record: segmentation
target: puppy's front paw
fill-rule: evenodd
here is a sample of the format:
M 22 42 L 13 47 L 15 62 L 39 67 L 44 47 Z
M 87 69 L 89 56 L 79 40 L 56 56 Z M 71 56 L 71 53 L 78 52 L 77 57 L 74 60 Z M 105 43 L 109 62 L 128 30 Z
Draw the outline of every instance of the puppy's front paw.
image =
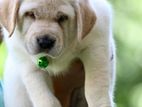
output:
M 60 103 L 57 99 L 52 100 L 50 103 L 49 101 L 50 104 L 46 107 L 62 107 Z
M 39 103 L 34 104 L 34 107 L 62 107 L 59 101 L 58 100 L 53 98 L 54 99 L 50 98 L 52 99 L 49 98 L 47 102 L 47 99 L 45 102 L 45 100 Z

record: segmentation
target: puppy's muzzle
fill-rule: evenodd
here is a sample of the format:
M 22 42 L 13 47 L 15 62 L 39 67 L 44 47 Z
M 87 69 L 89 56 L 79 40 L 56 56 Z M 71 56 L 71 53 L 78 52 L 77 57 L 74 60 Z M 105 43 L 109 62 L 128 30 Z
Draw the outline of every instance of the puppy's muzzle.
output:
M 48 51 L 52 50 L 53 46 L 54 47 L 56 40 L 54 38 L 50 38 L 52 37 L 48 35 L 44 35 L 37 38 L 37 44 L 39 48 L 40 52 L 50 52 Z

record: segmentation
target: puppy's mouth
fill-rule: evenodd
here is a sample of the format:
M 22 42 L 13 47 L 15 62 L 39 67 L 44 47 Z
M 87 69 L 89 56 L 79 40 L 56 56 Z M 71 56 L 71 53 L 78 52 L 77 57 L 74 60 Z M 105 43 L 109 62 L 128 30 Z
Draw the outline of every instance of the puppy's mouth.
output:
M 46 70 L 50 71 L 49 68 L 50 70 L 53 65 L 53 62 L 57 62 L 59 58 L 60 59 L 63 55 L 63 50 L 59 45 L 59 48 L 58 47 L 54 47 L 59 49 L 56 50 L 54 49 L 49 51 L 47 50 L 42 51 L 44 52 L 40 52 L 33 54 L 30 55 L 31 58 L 33 63 L 34 63 L 36 67 L 44 71 L 48 71 Z
M 33 50 L 29 49 L 28 49 L 27 45 L 26 48 L 28 52 L 30 55 L 30 56 L 34 56 L 38 57 L 41 56 L 39 57 L 43 56 L 47 57 L 49 59 L 55 59 L 61 56 L 62 54 L 62 48 L 59 46 L 55 46 L 54 49 L 48 50 L 50 49 L 42 49 L 36 48 L 38 49 L 31 49 Z

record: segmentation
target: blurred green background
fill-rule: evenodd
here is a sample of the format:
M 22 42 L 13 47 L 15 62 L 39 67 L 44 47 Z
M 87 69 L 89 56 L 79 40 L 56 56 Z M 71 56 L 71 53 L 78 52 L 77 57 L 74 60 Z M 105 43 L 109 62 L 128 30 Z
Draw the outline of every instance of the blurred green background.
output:
M 117 56 L 117 77 L 115 95 L 115 101 L 117 105 L 117 107 L 142 107 L 142 45 L 141 47 L 142 39 L 142 0 L 109 0 L 112 4 L 114 11 L 114 37 L 116 42 Z M 3 43 L 0 47 L 0 76 L 2 79 L 3 69 L 4 65 L 6 56 L 6 52 L 4 44 Z
M 117 76 L 116 89 L 116 93 L 115 102 L 117 103 L 117 107 L 142 107 L 142 45 L 141 47 L 142 39 L 142 0 L 111 0 L 114 10 L 114 34 L 116 43 L 117 53 Z
M 7 55 L 6 49 L 4 43 L 3 43 L 1 44 L 0 45 L 0 79 L 2 79 L 3 75 L 4 68 L 5 60 L 5 59 Z

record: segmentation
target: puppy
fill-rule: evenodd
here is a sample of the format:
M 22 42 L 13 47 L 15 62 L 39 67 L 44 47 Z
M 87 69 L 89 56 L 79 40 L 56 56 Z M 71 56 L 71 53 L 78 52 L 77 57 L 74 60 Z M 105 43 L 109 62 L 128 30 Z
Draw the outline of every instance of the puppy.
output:
M 6 62 L 4 77 L 4 93 L 5 107 L 60 107 L 62 106 L 60 102 L 57 98 L 54 93 L 53 80 L 52 82 L 51 76 L 63 75 L 65 76 L 67 72 L 74 60 L 79 59 L 83 65 L 85 73 L 85 80 L 84 85 L 85 93 L 85 97 L 89 107 L 114 107 L 113 100 L 113 90 L 115 79 L 115 52 L 113 39 L 112 34 L 112 13 L 110 5 L 108 4 L 106 0 L 0 0 L 0 21 L 2 28 L 3 26 L 4 37 L 8 50 L 8 56 Z M 40 56 L 46 56 L 49 62 L 48 68 L 43 69 L 37 68 L 36 62 Z
M 0 26 L 0 44 L 2 42 L 3 36 L 2 31 Z

